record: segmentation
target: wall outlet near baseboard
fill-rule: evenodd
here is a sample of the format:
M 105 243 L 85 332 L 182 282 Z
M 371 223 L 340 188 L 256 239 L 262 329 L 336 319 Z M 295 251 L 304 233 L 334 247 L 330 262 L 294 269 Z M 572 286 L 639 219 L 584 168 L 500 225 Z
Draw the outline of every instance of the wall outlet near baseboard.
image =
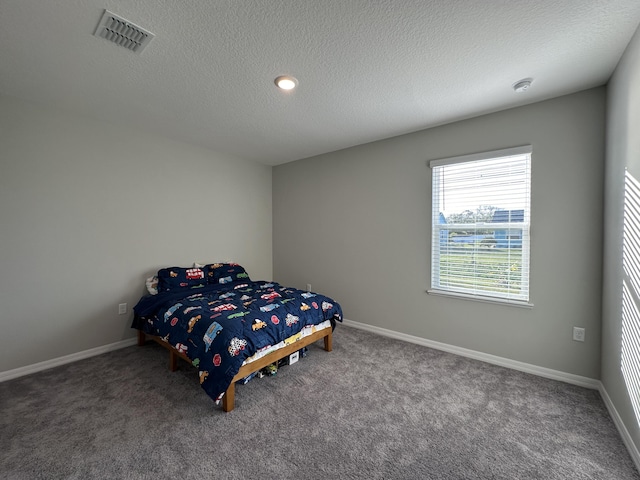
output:
M 573 330 L 573 340 L 575 341 L 584 342 L 585 340 L 585 328 L 581 327 L 575 327 L 574 325 Z

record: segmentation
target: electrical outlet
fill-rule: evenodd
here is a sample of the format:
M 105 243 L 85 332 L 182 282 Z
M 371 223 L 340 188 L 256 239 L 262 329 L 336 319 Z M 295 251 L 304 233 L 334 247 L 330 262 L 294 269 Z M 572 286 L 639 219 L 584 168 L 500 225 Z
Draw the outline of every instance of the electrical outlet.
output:
M 306 286 L 307 288 L 307 292 L 311 292 L 311 284 L 308 283 Z
M 127 305 L 126 303 L 122 303 L 118 305 L 118 314 L 126 314 L 127 312 Z
M 585 328 L 581 327 L 575 327 L 574 325 L 573 330 L 573 340 L 575 341 L 584 342 L 585 340 Z

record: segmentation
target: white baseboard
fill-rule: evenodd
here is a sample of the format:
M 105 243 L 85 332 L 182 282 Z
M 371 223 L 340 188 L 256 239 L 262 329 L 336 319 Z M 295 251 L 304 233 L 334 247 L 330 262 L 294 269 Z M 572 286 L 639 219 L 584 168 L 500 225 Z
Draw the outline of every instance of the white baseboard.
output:
M 396 339 L 405 341 L 470 358 L 555 380 L 561 381 L 583 387 L 598 390 L 621 437 L 638 471 L 640 471 L 640 453 L 616 409 L 601 381 L 587 377 L 580 376 L 496 356 L 422 338 L 350 320 L 344 319 L 345 326 L 359 329 Z
M 419 337 L 398 332 L 379 327 L 344 319 L 344 324 L 347 326 L 367 331 L 392 338 L 409 342 L 466 357 L 543 377 L 568 383 L 592 389 L 599 389 L 601 384 L 599 380 L 555 370 L 509 359 L 468 349 L 426 339 Z
M 640 471 L 640 453 L 626 427 L 623 422 L 603 384 L 600 382 L 599 390 L 602 398 L 624 443 L 634 463 L 637 470 Z
M 588 388 L 595 389 L 599 391 L 608 410 L 636 467 L 640 472 L 640 453 L 603 385 L 599 380 L 558 371 L 455 346 L 362 323 L 344 319 L 344 325 L 350 327 L 367 331 L 392 338 L 424 346 L 524 372 Z M 0 382 L 6 381 L 27 375 L 134 345 L 138 342 L 136 338 L 132 338 L 79 352 L 0 373 Z
M 80 360 L 95 356 L 112 351 L 124 348 L 136 344 L 138 339 L 132 338 L 114 343 L 90 349 L 64 356 L 11 370 L 0 372 L 0 382 L 6 381 L 48 369 Z

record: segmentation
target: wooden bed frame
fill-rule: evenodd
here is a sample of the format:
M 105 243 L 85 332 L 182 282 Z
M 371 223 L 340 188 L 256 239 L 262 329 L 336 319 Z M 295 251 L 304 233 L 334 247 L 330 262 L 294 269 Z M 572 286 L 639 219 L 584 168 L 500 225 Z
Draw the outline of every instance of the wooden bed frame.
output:
M 249 375 L 299 350 L 304 347 L 324 338 L 324 349 L 328 352 L 332 351 L 332 328 L 328 327 L 315 332 L 247 364 L 243 365 L 235 376 L 222 399 L 222 407 L 224 412 L 229 412 L 234 409 L 235 395 L 235 383 Z M 161 345 L 169 351 L 169 367 L 172 372 L 177 370 L 178 358 L 182 358 L 190 364 L 193 362 L 185 355 L 166 342 L 160 337 L 148 334 L 138 329 L 138 345 L 143 346 L 148 338 Z

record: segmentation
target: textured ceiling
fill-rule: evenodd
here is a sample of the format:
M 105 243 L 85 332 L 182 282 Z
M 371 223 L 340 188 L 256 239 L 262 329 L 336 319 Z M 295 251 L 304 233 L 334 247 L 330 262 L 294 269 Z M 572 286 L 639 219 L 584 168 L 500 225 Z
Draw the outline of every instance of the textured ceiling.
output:
M 42 103 L 87 116 L 178 139 L 270 166 L 581 90 L 606 83 L 640 21 L 639 0 L 193 0 L 0 0 L 0 93 Z M 157 35 L 140 56 L 92 35 L 105 9 L 123 17 Z M 299 87 L 293 92 L 280 92 L 272 82 L 281 73 L 298 77 Z M 515 94 L 511 84 L 527 76 L 535 80 L 527 93 Z

